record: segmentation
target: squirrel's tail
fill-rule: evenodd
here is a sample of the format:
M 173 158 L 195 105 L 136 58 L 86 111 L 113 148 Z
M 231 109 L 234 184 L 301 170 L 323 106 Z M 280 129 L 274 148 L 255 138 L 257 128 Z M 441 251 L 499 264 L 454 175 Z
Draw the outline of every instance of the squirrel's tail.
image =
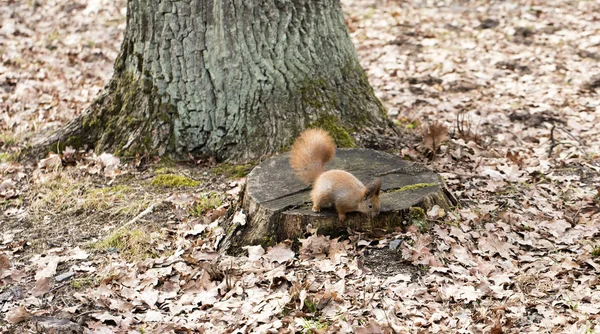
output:
M 324 165 L 333 158 L 335 151 L 335 144 L 332 138 L 325 130 L 319 129 L 308 129 L 303 132 L 295 141 L 291 149 L 290 164 L 298 178 L 307 184 L 312 184 L 320 174 L 324 173 Z

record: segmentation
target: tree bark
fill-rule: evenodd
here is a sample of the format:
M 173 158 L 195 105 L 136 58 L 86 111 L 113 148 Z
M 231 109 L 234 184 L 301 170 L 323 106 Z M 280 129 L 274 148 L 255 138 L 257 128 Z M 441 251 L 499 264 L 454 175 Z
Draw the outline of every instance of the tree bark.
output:
M 89 145 L 99 151 L 107 151 L 126 156 L 138 154 L 185 156 L 191 155 L 214 155 L 219 159 L 248 160 L 277 152 L 291 144 L 293 138 L 306 127 L 320 126 L 332 133 L 340 146 L 354 146 L 350 133 L 366 127 L 389 127 L 384 108 L 375 96 L 360 65 L 345 25 L 339 0 L 240 0 L 226 1 L 204 0 L 128 0 L 127 31 L 116 63 L 114 76 L 104 92 L 85 114 L 74 120 L 63 129 L 37 144 L 38 152 L 57 147 Z

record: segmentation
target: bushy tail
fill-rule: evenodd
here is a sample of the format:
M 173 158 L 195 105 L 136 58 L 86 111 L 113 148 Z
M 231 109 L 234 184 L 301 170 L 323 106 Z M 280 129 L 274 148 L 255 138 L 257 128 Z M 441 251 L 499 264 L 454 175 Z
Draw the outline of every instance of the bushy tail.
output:
M 315 181 L 318 176 L 324 172 L 324 165 L 333 158 L 335 151 L 335 143 L 329 134 L 325 131 L 321 129 L 308 129 L 303 132 L 295 141 L 291 149 L 290 164 L 298 178 L 310 186 Z

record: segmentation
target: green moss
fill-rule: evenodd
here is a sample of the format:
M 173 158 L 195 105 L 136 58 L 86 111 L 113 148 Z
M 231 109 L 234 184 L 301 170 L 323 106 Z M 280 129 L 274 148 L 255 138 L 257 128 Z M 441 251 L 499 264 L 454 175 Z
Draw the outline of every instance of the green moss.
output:
M 227 177 L 236 178 L 240 178 L 244 177 L 251 171 L 254 166 L 253 164 L 248 164 L 234 165 L 226 163 L 222 163 L 212 169 L 212 173 L 219 175 L 223 175 Z
M 155 186 L 168 187 L 195 187 L 201 184 L 200 182 L 181 175 L 171 174 L 163 174 L 155 176 L 150 183 Z
M 78 135 L 71 135 L 73 136 L 69 136 L 64 142 L 59 142 L 57 148 L 51 148 L 61 152 L 65 150 L 67 148 L 65 147 L 79 148 L 83 146 L 84 141 L 82 137 Z
M 360 64 L 354 61 L 351 61 L 341 69 L 343 78 L 348 82 L 358 83 L 349 88 L 351 92 L 354 96 L 359 96 L 364 95 L 369 100 L 376 104 L 380 115 L 383 119 L 387 119 L 387 111 L 383 105 L 375 95 L 373 88 L 372 88 L 364 71 Z M 367 115 L 366 117 L 356 120 L 359 126 L 368 123 Z
M 160 112 L 158 115 L 158 117 L 162 122 L 166 123 L 170 123 L 171 121 L 170 116 L 165 112 Z
M 176 161 L 168 157 L 167 157 L 164 156 L 160 158 L 160 160 L 157 164 L 158 167 L 163 167 L 167 168 L 172 167 L 176 167 L 177 165 Z
M 416 183 L 418 184 L 413 184 L 409 185 L 396 189 L 389 189 L 383 192 L 388 193 L 407 191 L 412 191 L 417 190 L 422 188 L 438 186 L 438 184 L 436 183 Z
M 168 174 L 172 173 L 172 170 L 170 168 L 164 167 L 159 168 L 155 169 L 154 173 L 157 175 L 162 174 Z
M 155 143 L 156 139 L 156 128 L 160 125 L 170 121 L 170 111 L 175 109 L 171 103 L 163 103 L 156 87 L 145 87 L 144 80 L 138 80 L 134 74 L 126 72 L 121 74 L 119 78 L 111 81 L 110 85 L 112 93 L 102 102 L 100 108 L 104 108 L 104 112 L 95 117 L 89 115 L 84 124 L 99 139 L 96 147 L 97 151 L 111 150 L 116 155 L 132 157 L 138 155 L 143 156 L 159 154 L 159 148 L 166 148 L 169 144 L 171 133 L 166 137 L 158 137 L 159 143 Z M 143 109 L 139 106 L 148 106 Z
M 407 217 L 410 224 L 418 227 L 419 231 L 422 233 L 427 233 L 430 229 L 430 225 L 427 219 L 425 211 L 419 207 L 409 207 L 409 212 Z
M 420 124 L 417 120 L 411 120 L 405 117 L 401 117 L 403 118 L 396 119 L 394 120 L 394 124 L 398 126 L 406 128 L 408 130 L 414 130 L 419 128 Z
M 347 129 L 342 126 L 340 121 L 337 117 L 330 115 L 324 115 L 319 118 L 313 123 L 308 128 L 321 128 L 325 130 L 332 136 L 336 143 L 338 147 L 349 148 L 353 148 L 357 146 L 354 140 Z
M 276 238 L 272 235 L 267 235 L 262 238 L 262 242 L 259 244 L 265 249 L 267 249 L 269 247 L 275 246 L 276 244 Z
M 72 282 L 72 287 L 77 290 L 80 290 L 88 287 L 92 285 L 93 284 L 93 280 L 91 278 L 87 277 L 83 277 L 83 278 L 74 279 Z
M 93 128 L 94 129 L 99 127 L 100 125 L 101 127 L 101 122 L 99 118 L 92 115 L 89 115 L 85 117 L 82 124 L 83 124 L 83 127 L 89 129 Z
M 329 94 L 329 86 L 326 80 L 320 78 L 315 79 L 306 79 L 300 82 L 298 90 L 303 106 L 307 106 L 319 110 L 330 111 L 335 110 L 339 102 L 334 94 Z

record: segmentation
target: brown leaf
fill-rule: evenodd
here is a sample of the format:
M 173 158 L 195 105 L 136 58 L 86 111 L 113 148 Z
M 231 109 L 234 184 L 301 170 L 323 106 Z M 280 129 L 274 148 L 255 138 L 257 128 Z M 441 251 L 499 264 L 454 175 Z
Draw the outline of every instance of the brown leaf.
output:
M 523 164 L 523 157 L 520 156 L 519 152 L 513 153 L 510 151 L 509 150 L 506 154 L 506 158 L 512 162 L 514 164 L 520 166 Z
M 27 312 L 26 308 L 22 306 L 15 308 L 8 312 L 7 311 L 6 317 L 6 321 L 12 324 L 16 324 L 29 319 L 31 315 L 29 312 Z
M 490 332 L 490 334 L 503 334 L 502 326 L 500 321 L 497 321 L 491 329 Z
M 155 308 L 155 305 L 158 299 L 158 291 L 152 288 L 152 287 L 148 287 L 142 291 L 141 294 L 141 298 L 146 304 L 152 308 Z
M 40 270 L 36 273 L 35 277 L 36 281 L 43 277 L 51 277 L 55 275 L 58 264 L 61 260 L 60 257 L 56 256 L 52 256 L 47 259 L 49 261 L 45 264 L 40 266 Z
M 38 166 L 38 168 L 42 169 L 46 169 L 48 171 L 55 171 L 62 167 L 62 161 L 60 155 L 52 153 L 50 153 L 48 157 L 39 161 Z
M 7 255 L 5 254 L 0 254 L 0 272 L 4 270 L 9 269 L 11 266 L 11 262 Z
M 35 286 L 31 291 L 32 295 L 36 297 L 42 296 L 43 295 L 49 291 L 50 291 L 50 281 L 48 277 L 42 277 L 36 281 Z
M 372 320 L 369 323 L 366 327 L 359 327 L 355 328 L 355 334 L 384 334 L 383 330 L 382 329 L 376 322 Z
M 258 261 L 265 253 L 264 249 L 259 245 L 255 245 L 257 246 L 244 246 L 243 249 L 245 249 L 248 253 L 248 257 L 250 261 Z
M 441 144 L 449 139 L 448 127 L 438 122 L 429 125 L 427 129 L 423 132 L 423 142 L 424 146 L 431 150 L 431 152 L 435 153 Z
M 302 243 L 300 251 L 302 259 L 313 258 L 317 256 L 322 255 L 328 252 L 330 246 L 330 242 L 329 237 L 321 235 L 312 235 L 307 238 L 298 240 Z
M 290 249 L 291 243 L 289 242 L 282 242 L 268 249 L 267 254 L 262 257 L 268 259 L 273 262 L 283 263 L 293 259 L 295 257 L 295 253 Z

